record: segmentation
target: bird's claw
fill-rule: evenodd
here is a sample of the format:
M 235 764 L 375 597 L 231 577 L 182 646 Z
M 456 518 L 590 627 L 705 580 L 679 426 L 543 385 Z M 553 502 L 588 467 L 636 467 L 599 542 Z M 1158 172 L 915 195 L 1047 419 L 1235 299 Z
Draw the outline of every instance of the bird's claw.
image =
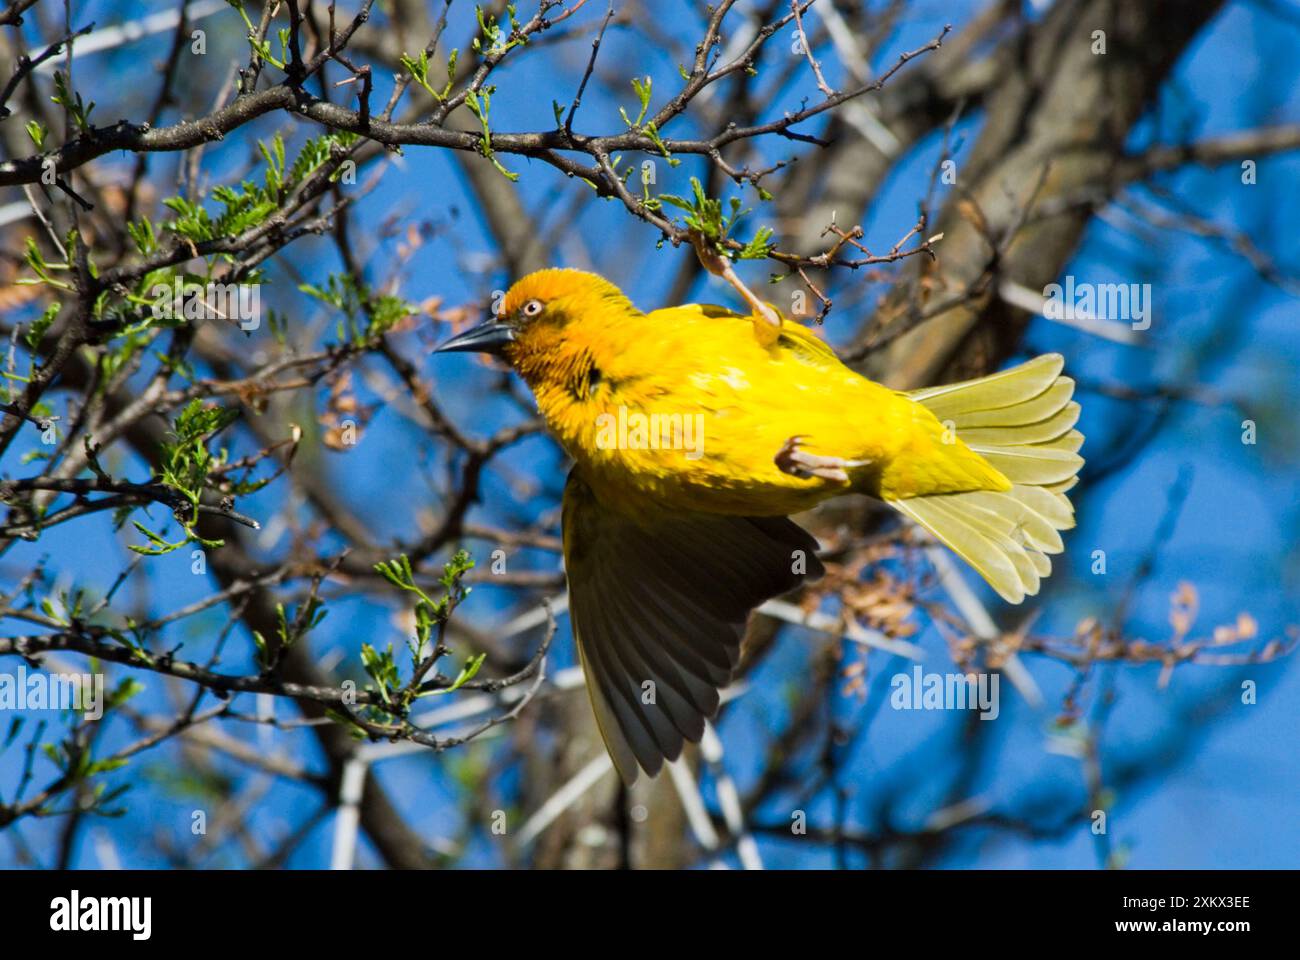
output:
M 800 449 L 800 443 L 808 437 L 797 435 L 788 439 L 774 458 L 775 463 L 781 471 L 806 480 L 814 477 L 841 483 L 849 483 L 848 469 L 869 465 L 871 460 L 849 460 L 837 457 L 829 457 L 812 454 Z
M 702 267 L 709 273 L 716 276 L 725 276 L 730 266 L 729 260 L 719 252 L 713 244 L 702 232 L 695 230 L 690 230 L 690 240 Z

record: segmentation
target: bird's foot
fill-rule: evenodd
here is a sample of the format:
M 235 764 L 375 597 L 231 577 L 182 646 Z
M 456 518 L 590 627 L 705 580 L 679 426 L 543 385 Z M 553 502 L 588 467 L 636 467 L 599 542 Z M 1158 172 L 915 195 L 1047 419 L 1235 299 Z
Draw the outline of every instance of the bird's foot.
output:
M 782 326 L 782 318 L 771 305 L 759 299 L 736 273 L 729 258 L 722 254 L 710 240 L 698 231 L 691 230 L 690 238 L 700 263 L 707 272 L 725 279 L 750 307 L 756 335 L 763 346 L 769 347 L 776 343 Z
M 829 457 L 812 454 L 800 449 L 800 443 L 808 437 L 796 435 L 787 440 L 773 460 L 781 471 L 803 479 L 815 477 L 841 483 L 849 482 L 848 469 L 869 465 L 871 460 L 852 460 L 836 457 Z

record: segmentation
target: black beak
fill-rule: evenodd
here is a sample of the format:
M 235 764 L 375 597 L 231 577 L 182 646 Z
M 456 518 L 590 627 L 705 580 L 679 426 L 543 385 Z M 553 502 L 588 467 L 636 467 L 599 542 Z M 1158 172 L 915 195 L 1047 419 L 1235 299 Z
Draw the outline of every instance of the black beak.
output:
M 459 334 L 434 349 L 433 353 L 444 352 L 480 352 L 500 356 L 505 346 L 514 341 L 514 331 L 508 324 L 493 318 Z

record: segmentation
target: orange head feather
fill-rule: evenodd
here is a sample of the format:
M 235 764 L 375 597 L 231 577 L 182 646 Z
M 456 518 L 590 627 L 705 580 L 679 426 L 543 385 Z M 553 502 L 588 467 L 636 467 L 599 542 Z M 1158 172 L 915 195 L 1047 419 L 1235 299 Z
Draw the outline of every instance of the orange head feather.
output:
M 500 306 L 498 317 L 512 330 L 512 341 L 503 348 L 501 355 L 534 387 L 540 382 L 561 375 L 576 363 L 582 363 L 589 347 L 585 335 L 594 328 L 585 326 L 586 320 L 602 325 L 605 317 L 611 320 L 639 314 L 630 300 L 613 284 L 596 274 L 572 269 L 544 269 L 523 277 L 510 288 Z

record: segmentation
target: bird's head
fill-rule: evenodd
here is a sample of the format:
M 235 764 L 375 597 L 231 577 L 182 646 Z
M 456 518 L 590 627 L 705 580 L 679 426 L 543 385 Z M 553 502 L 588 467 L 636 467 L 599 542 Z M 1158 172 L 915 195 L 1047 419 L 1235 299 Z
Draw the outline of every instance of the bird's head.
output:
M 505 295 L 494 315 L 484 322 L 459 334 L 436 348 L 434 352 L 473 351 L 501 357 L 526 377 L 537 364 L 558 362 L 568 349 L 609 323 L 638 312 L 616 286 L 598 275 L 573 269 L 546 269 L 529 274 L 515 283 Z

